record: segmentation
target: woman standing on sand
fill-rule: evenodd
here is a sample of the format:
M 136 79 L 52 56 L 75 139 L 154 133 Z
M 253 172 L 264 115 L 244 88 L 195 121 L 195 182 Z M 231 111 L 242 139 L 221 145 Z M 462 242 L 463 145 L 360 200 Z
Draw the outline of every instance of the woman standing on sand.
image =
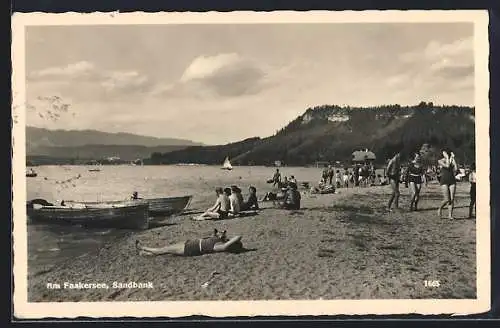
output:
M 136 249 L 139 255 L 160 255 L 169 254 L 181 256 L 197 256 L 205 254 L 225 252 L 237 252 L 243 250 L 243 245 L 241 241 L 241 236 L 236 236 L 230 239 L 226 235 L 226 230 L 220 236 L 216 228 L 213 235 L 214 236 L 197 239 L 189 240 L 157 248 L 142 246 L 139 240 L 136 240 Z
M 386 169 L 387 175 L 392 191 L 392 193 L 388 203 L 388 211 L 392 211 L 391 207 L 394 201 L 395 208 L 399 208 L 399 198 L 400 194 L 399 189 L 401 169 L 400 154 L 399 152 L 394 155 L 394 157 L 390 159 Z
M 421 190 L 421 186 L 423 182 L 424 169 L 421 162 L 420 153 L 416 152 L 414 158 L 409 164 L 408 168 L 406 172 L 406 181 L 408 181 L 411 192 L 410 211 L 417 211 L 417 207 L 419 199 L 419 195 Z
M 454 200 L 456 188 L 456 181 L 455 174 L 458 166 L 455 160 L 455 156 L 453 152 L 447 148 L 442 151 L 443 158 L 438 160 L 438 165 L 440 168 L 440 183 L 443 194 L 443 201 L 438 209 L 438 216 L 441 218 L 443 208 L 448 204 L 448 219 L 453 219 L 453 215 Z

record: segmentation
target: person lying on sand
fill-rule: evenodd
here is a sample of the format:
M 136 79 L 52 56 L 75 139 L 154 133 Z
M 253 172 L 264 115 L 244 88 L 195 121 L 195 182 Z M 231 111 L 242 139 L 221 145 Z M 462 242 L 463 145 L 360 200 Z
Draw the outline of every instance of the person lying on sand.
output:
M 136 250 L 139 255 L 160 255 L 169 254 L 181 256 L 197 256 L 205 254 L 227 252 L 237 252 L 243 249 L 243 245 L 241 241 L 242 237 L 240 236 L 236 236 L 229 239 L 226 235 L 226 231 L 223 231 L 221 235 L 215 228 L 213 236 L 203 238 L 184 241 L 158 248 L 149 247 L 143 246 L 139 240 L 136 240 Z
M 227 188 L 223 190 L 221 187 L 217 187 L 215 191 L 217 196 L 217 199 L 214 205 L 208 209 L 202 214 L 196 217 L 191 218 L 194 220 L 200 221 L 210 219 L 227 219 L 230 209 L 230 203 L 229 196 L 231 193 L 231 189 Z

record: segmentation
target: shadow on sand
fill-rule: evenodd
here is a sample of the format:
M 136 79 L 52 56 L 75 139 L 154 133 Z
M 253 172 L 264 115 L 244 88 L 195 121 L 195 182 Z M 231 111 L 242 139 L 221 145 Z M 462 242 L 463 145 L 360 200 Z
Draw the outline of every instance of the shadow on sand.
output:
M 174 226 L 178 224 L 176 223 L 160 221 L 155 221 L 157 222 L 150 222 L 149 225 L 149 229 L 152 229 L 162 227 Z
M 259 250 L 256 248 L 244 248 L 240 249 L 234 250 L 228 253 L 235 254 L 241 254 L 249 252 L 253 252 Z

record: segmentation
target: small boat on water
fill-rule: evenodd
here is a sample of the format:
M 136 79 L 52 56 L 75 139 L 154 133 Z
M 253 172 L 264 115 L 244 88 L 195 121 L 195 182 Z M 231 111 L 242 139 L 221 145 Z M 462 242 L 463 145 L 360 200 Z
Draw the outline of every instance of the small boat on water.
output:
M 79 205 L 54 205 L 43 200 L 34 200 L 27 203 L 27 215 L 33 222 L 37 222 L 57 224 L 64 224 L 79 225 L 87 227 L 103 227 L 127 229 L 147 229 L 149 225 L 149 204 L 146 202 L 124 205 L 112 205 L 96 207 L 90 207 Z
M 188 207 L 193 197 L 192 195 L 182 196 L 161 198 L 141 199 L 119 200 L 114 201 L 92 202 L 64 201 L 66 204 L 93 207 L 107 207 L 111 205 L 118 205 L 125 206 L 135 204 L 138 202 L 147 202 L 149 206 L 148 210 L 149 214 L 149 217 L 162 217 L 181 213 Z
M 221 169 L 226 170 L 232 170 L 233 168 L 231 164 L 231 162 L 230 162 L 228 157 L 226 157 L 223 163 L 223 167 L 222 165 Z

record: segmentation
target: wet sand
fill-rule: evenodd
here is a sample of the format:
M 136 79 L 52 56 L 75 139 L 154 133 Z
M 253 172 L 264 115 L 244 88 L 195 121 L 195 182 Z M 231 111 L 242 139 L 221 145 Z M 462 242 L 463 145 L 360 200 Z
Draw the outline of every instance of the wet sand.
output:
M 337 194 L 317 195 L 303 194 L 301 210 L 292 212 L 272 208 L 272 203 L 262 203 L 263 208 L 258 215 L 221 221 L 208 221 L 198 222 L 190 220 L 191 214 L 167 219 L 167 225 L 140 232 L 131 232 L 97 250 L 43 270 L 29 271 L 28 300 L 32 302 L 49 301 L 112 301 L 213 300 L 343 299 L 417 299 L 421 298 L 452 299 L 476 298 L 476 238 L 475 219 L 468 219 L 468 183 L 460 183 L 457 187 L 455 221 L 437 218 L 437 208 L 441 200 L 439 186 L 435 184 L 423 187 L 418 212 L 408 212 L 409 190 L 401 186 L 401 212 L 388 213 L 384 210 L 390 190 L 389 186 L 340 189 Z M 228 231 L 228 235 L 242 235 L 246 252 L 238 254 L 210 254 L 197 257 L 157 256 L 140 256 L 136 254 L 135 239 L 140 240 L 145 245 L 155 247 L 188 239 L 210 235 L 214 228 Z M 64 282 L 75 283 L 106 283 L 110 289 L 47 289 L 47 283 L 55 283 L 63 286 Z M 111 288 L 114 282 L 151 282 L 154 288 Z M 197 199 L 196 206 L 200 209 L 211 205 L 214 199 L 208 197 Z M 424 280 L 439 280 L 440 287 L 424 287 Z M 214 271 L 219 272 L 206 287 L 202 286 Z M 259 186 L 259 196 L 263 195 L 266 185 Z

